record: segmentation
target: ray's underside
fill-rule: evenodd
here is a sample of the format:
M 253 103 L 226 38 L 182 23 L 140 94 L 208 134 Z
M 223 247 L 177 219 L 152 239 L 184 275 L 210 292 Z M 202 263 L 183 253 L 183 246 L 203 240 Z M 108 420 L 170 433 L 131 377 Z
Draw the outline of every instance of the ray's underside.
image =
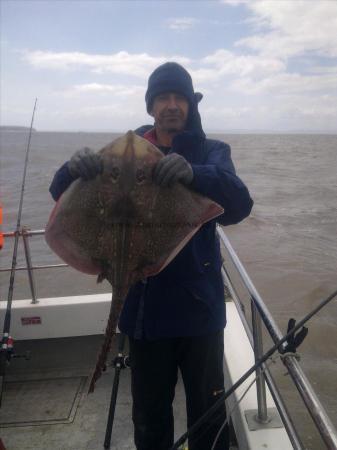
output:
M 90 392 L 105 366 L 107 356 L 125 298 L 131 285 L 142 279 L 155 275 L 170 262 L 189 240 L 202 224 L 222 213 L 223 209 L 214 202 L 190 190 L 179 183 L 169 188 L 161 188 L 152 182 L 152 171 L 163 155 L 155 146 L 132 132 L 128 133 L 105 147 L 99 152 L 103 161 L 103 173 L 88 181 L 78 179 L 65 191 L 55 206 L 46 228 L 46 241 L 55 253 L 73 267 L 83 272 L 99 275 L 99 279 L 105 278 L 111 283 L 113 290 L 113 298 L 104 341 L 90 386 Z

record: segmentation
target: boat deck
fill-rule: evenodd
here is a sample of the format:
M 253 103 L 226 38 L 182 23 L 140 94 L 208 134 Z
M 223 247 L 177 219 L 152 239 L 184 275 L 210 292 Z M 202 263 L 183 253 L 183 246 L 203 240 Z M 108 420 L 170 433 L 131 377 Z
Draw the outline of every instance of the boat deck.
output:
M 16 343 L 16 353 L 32 352 L 28 361 L 23 358 L 14 358 L 7 370 L 2 406 L 0 410 L 0 435 L 6 450 L 103 450 L 107 416 L 114 373 L 114 369 L 110 366 L 97 383 L 95 393 L 87 395 L 88 382 L 95 363 L 97 352 L 102 341 L 102 335 L 71 338 L 22 341 Z M 119 389 L 112 438 L 111 450 L 130 450 L 135 448 L 133 441 L 133 428 L 131 416 L 130 371 L 126 369 L 121 372 Z M 178 382 L 174 404 L 176 436 L 180 436 L 186 429 L 185 406 L 184 395 L 181 382 Z M 110 360 L 116 353 L 114 342 Z
M 97 382 L 95 392 L 87 395 L 88 384 L 103 340 L 103 334 L 94 334 L 80 337 L 70 337 L 24 340 L 16 342 L 15 349 L 17 355 L 31 354 L 29 361 L 22 357 L 12 359 L 6 374 L 2 406 L 0 410 L 0 436 L 6 450 L 102 450 L 105 434 L 108 411 L 114 374 L 114 368 L 110 365 Z M 228 407 L 235 430 L 232 427 L 233 449 L 238 448 L 256 450 L 267 447 L 276 450 L 284 450 L 292 448 L 284 427 L 276 418 L 265 426 L 252 427 L 248 426 L 246 414 L 256 410 L 256 385 L 251 388 L 237 407 L 231 411 L 254 377 L 252 374 L 245 382 L 228 400 Z M 226 347 L 224 362 L 226 390 L 253 364 L 254 354 L 234 304 L 228 301 L 227 306 L 228 325 L 225 330 Z M 111 450 L 130 450 L 135 448 L 133 441 L 132 406 L 130 387 L 130 369 L 123 369 L 121 375 L 113 429 Z M 174 403 L 175 431 L 176 438 L 186 431 L 185 398 L 181 380 L 178 381 Z M 114 339 L 108 362 L 116 356 L 116 339 Z M 267 390 L 267 405 L 269 409 L 276 406 Z M 38 305 L 34 305 L 35 313 Z M 51 314 L 56 312 L 53 308 Z

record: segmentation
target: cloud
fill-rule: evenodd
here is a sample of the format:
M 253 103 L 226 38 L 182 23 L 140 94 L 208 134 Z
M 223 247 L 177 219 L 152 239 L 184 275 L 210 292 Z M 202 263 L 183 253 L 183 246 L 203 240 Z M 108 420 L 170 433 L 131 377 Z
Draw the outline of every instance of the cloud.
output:
M 245 106 L 241 106 L 237 107 L 224 107 L 220 108 L 210 107 L 206 108 L 203 112 L 205 116 L 206 116 L 208 120 L 220 117 L 224 120 L 231 118 L 235 118 L 237 119 L 246 116 L 254 111 L 255 110 L 251 107 Z
M 237 55 L 225 49 L 220 49 L 210 55 L 205 57 L 201 61 L 202 64 L 213 66 L 212 73 L 218 77 L 229 74 L 233 74 L 241 76 L 251 75 L 260 76 L 267 74 L 280 72 L 285 70 L 286 67 L 283 61 L 279 59 L 270 57 L 261 57 L 253 55 Z
M 282 97 L 284 100 L 284 105 L 291 103 L 297 105 L 304 110 L 307 109 L 307 110 L 312 109 L 315 107 L 319 110 L 331 111 L 333 106 L 337 113 L 337 91 L 334 95 L 323 93 L 324 94 L 319 94 L 315 96 L 311 96 L 300 94 L 293 94 L 289 93 L 288 95 L 283 95 Z
M 312 97 L 292 94 L 288 96 L 263 98 L 253 107 L 247 100 L 245 105 L 241 100 L 239 105 L 235 104 L 228 107 L 213 107 L 206 108 L 202 111 L 203 123 L 206 129 L 212 130 L 235 129 L 241 129 L 252 130 L 256 129 L 267 130 L 293 131 L 304 130 L 323 130 L 331 132 L 336 132 L 337 109 L 337 98 L 325 95 Z
M 337 56 L 337 1 L 324 0 L 308 2 L 307 0 L 285 1 L 274 1 L 262 0 L 249 2 L 247 6 L 253 14 L 252 22 L 260 29 L 260 33 L 239 40 L 235 45 L 247 47 L 258 52 L 262 55 L 272 56 L 278 58 L 287 58 L 310 52 L 333 58 Z
M 170 29 L 180 31 L 184 31 L 190 29 L 200 22 L 200 21 L 194 18 L 188 17 L 183 17 L 179 18 L 173 18 L 167 19 L 166 23 Z
M 337 96 L 326 95 L 326 94 L 314 96 L 302 95 L 291 95 L 283 95 L 279 102 L 274 102 L 274 109 L 268 108 L 267 110 L 270 115 L 278 118 L 282 118 L 288 124 L 289 128 L 305 128 L 309 130 L 321 129 L 332 130 L 336 131 L 337 109 Z
M 151 56 L 145 53 L 139 54 L 133 54 L 123 51 L 113 54 L 92 54 L 81 52 L 64 52 L 42 51 L 38 50 L 34 51 L 27 50 L 23 52 L 23 59 L 36 68 L 40 69 L 63 70 L 79 70 L 88 69 L 92 72 L 100 74 L 105 72 L 123 75 L 131 75 L 141 78 L 147 78 L 148 74 L 155 68 L 169 59 L 163 56 Z M 189 58 L 178 56 L 171 56 L 170 59 L 185 64 L 189 63 Z
M 218 49 L 213 53 L 195 62 L 191 66 L 198 68 L 189 68 L 192 77 L 195 85 L 201 84 L 212 83 L 220 81 L 226 77 L 229 78 L 235 76 L 240 78 L 248 76 L 259 79 L 266 76 L 283 72 L 286 70 L 286 64 L 281 60 L 276 58 L 237 54 L 224 49 Z
M 325 74 L 329 73 L 333 73 L 337 74 L 337 65 L 333 66 L 314 66 L 310 67 L 310 72 L 313 73 Z
M 62 113 L 63 116 L 72 117 L 100 117 L 104 115 L 118 116 L 119 118 L 124 117 L 132 117 L 137 113 L 133 109 L 125 108 L 121 109 L 120 105 L 113 104 L 107 104 L 103 105 L 93 105 L 80 107 L 82 108 L 78 110 L 69 110 L 66 114 Z
M 199 60 L 192 60 L 186 56 L 156 57 L 145 54 L 132 54 L 123 51 L 112 55 L 96 54 L 77 52 L 25 51 L 23 56 L 24 60 L 37 69 L 62 70 L 88 70 L 93 73 L 102 74 L 107 72 L 122 75 L 132 76 L 144 79 L 159 65 L 169 60 L 174 60 L 184 65 L 192 74 L 195 83 L 214 81 L 218 80 L 227 75 L 245 76 L 249 75 L 260 76 L 283 71 L 286 67 L 282 60 L 271 57 L 260 57 L 253 55 L 238 55 L 224 49 L 220 49 Z M 85 91 L 109 91 L 118 90 L 118 86 L 95 84 L 81 85 L 74 89 Z
M 220 3 L 232 6 L 237 6 L 243 4 L 248 4 L 249 2 L 254 0 L 220 0 Z
M 297 73 L 281 73 L 270 77 L 266 77 L 259 80 L 254 80 L 248 77 L 245 77 L 232 81 L 231 88 L 241 93 L 252 95 L 258 95 L 263 93 L 276 94 L 296 94 L 301 93 L 312 94 L 324 91 L 333 92 L 333 91 L 337 92 L 337 74 L 327 75 L 308 76 Z
M 105 84 L 94 82 L 92 83 L 87 83 L 77 84 L 67 88 L 56 89 L 53 93 L 54 98 L 59 98 L 68 99 L 77 104 L 90 104 L 95 103 L 112 105 L 111 104 L 123 106 L 123 105 L 128 104 L 132 107 L 138 103 L 143 104 L 144 100 L 146 87 L 145 85 L 119 84 Z
M 75 85 L 67 92 L 74 93 L 80 93 L 78 94 L 87 93 L 92 93 L 97 94 L 101 93 L 104 94 L 109 93 L 120 96 L 131 96 L 139 94 L 143 94 L 145 91 L 145 86 L 131 85 L 113 84 L 88 83 L 86 84 L 81 84 Z

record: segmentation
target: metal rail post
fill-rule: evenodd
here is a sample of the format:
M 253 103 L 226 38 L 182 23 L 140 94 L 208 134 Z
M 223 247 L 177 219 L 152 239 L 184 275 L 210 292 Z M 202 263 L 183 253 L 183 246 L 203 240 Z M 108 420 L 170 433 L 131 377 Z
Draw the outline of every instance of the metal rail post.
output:
M 266 392 L 265 379 L 263 373 L 262 368 L 258 367 L 256 371 L 257 378 L 256 383 L 257 399 L 258 407 L 257 414 L 254 418 L 260 423 L 265 424 L 269 422 L 266 397 Z M 259 315 L 253 300 L 251 298 L 252 324 L 255 362 L 262 358 L 263 352 L 263 346 L 262 335 L 261 318 Z

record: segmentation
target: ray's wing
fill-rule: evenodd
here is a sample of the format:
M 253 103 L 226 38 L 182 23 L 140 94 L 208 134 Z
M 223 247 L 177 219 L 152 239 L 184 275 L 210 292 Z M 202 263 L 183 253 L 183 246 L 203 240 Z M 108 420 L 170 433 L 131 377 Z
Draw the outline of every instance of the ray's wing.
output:
M 76 180 L 72 184 L 62 195 L 54 207 L 46 226 L 45 235 L 46 241 L 50 247 L 61 259 L 74 268 L 82 272 L 89 274 L 98 274 L 102 271 L 100 265 L 95 262 L 95 257 L 100 256 L 102 243 L 102 237 L 104 233 L 104 221 L 102 221 L 100 211 L 99 192 L 100 180 L 98 178 L 86 182 L 80 179 Z
M 148 191 L 146 196 L 149 200 L 146 208 L 143 209 L 143 214 L 137 214 L 142 218 L 131 231 L 133 244 L 129 254 L 130 259 L 137 262 L 137 266 L 132 268 L 132 282 L 157 274 L 168 265 L 204 223 L 223 213 L 223 208 L 215 202 L 192 191 L 181 184 L 177 183 L 171 188 L 163 188 L 153 185 L 146 190 L 152 190 L 152 196 Z

